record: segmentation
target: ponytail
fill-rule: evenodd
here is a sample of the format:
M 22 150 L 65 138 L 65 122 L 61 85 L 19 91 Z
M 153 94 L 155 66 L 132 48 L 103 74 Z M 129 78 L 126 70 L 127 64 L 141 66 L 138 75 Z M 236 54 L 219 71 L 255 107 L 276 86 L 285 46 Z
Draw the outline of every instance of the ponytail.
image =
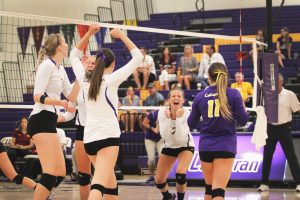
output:
M 86 73 L 86 79 L 89 80 L 90 84 L 88 95 L 89 100 L 93 100 L 96 101 L 101 87 L 103 76 L 105 68 L 107 68 L 111 66 L 111 65 L 115 60 L 115 56 L 112 51 L 106 48 L 104 48 L 98 52 L 96 57 L 95 66 L 94 70 L 90 73 Z
M 88 95 L 89 100 L 93 100 L 95 101 L 97 100 L 97 96 L 100 90 L 103 76 L 105 67 L 105 63 L 103 59 L 102 58 L 98 58 L 96 61 L 95 66 L 95 70 L 94 68 L 92 75 L 91 73 L 90 85 Z
M 46 54 L 46 52 L 45 48 L 41 48 L 38 53 L 37 64 L 38 66 L 42 63 L 45 58 Z
M 228 72 L 227 68 L 224 64 L 220 63 L 214 63 L 210 66 L 209 71 L 209 76 L 211 77 L 212 81 L 215 81 L 216 83 L 217 92 L 217 96 L 219 100 L 220 110 L 222 117 L 229 121 L 231 121 L 233 118 L 231 110 L 229 104 L 228 105 L 227 92 L 226 94 L 228 83 Z

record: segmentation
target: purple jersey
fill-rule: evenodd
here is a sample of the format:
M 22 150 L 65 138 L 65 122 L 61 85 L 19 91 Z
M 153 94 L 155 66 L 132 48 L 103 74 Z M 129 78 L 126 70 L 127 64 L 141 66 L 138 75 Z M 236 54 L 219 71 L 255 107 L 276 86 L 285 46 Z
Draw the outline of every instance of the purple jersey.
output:
M 158 110 L 154 111 L 153 111 L 148 114 L 147 117 L 148 118 L 150 122 L 150 126 L 152 127 L 156 127 L 156 125 L 158 117 Z M 148 129 L 146 134 L 145 139 L 149 139 L 154 141 L 156 142 L 160 140 L 161 138 L 160 134 L 154 133 L 152 130 Z
M 217 95 L 216 86 L 210 86 L 210 87 L 198 93 L 195 98 L 192 106 L 192 110 L 190 115 L 188 119 L 188 123 L 191 128 L 195 128 L 201 117 L 203 118 L 203 122 L 200 131 L 199 151 L 226 151 L 236 153 L 237 140 L 236 139 L 236 121 L 241 125 L 245 125 L 248 120 L 248 115 L 245 110 L 241 96 L 238 90 L 229 88 L 226 90 L 228 101 L 234 120 L 229 121 L 222 117 L 219 108 L 219 101 L 216 97 Z

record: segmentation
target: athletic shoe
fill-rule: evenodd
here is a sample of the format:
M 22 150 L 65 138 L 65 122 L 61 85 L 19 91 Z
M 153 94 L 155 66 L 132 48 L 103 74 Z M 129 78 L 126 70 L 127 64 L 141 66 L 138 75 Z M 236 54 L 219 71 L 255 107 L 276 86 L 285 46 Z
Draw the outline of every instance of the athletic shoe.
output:
M 265 192 L 269 190 L 269 186 L 267 185 L 261 184 L 259 188 L 256 190 L 259 192 Z
M 296 192 L 298 192 L 296 193 L 300 192 L 300 185 L 297 185 L 295 191 Z
M 176 198 L 176 194 L 175 193 L 171 193 L 171 194 L 170 198 L 166 199 L 167 198 L 163 198 L 163 200 L 175 200 Z
M 155 181 L 154 176 L 149 176 L 147 180 L 146 179 L 146 183 L 151 183 Z

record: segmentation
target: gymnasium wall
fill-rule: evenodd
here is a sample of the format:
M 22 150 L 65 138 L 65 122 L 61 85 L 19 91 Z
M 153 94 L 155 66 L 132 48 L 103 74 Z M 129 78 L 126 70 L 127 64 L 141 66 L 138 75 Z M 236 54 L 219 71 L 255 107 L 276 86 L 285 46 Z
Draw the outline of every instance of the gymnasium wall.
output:
M 153 2 L 153 9 L 154 13 L 164 13 L 185 12 L 189 12 L 196 11 L 196 7 L 195 6 L 196 0 L 176 0 L 176 4 L 174 2 L 175 0 L 152 0 Z M 205 10 L 214 10 L 235 9 L 240 8 L 240 0 L 204 0 L 205 4 Z M 266 0 L 242 0 L 242 8 L 246 8 L 265 7 L 266 3 Z M 284 5 L 300 5 L 300 1 L 298 0 L 286 0 Z M 282 0 L 273 0 L 273 6 L 279 6 Z M 202 5 L 201 0 L 200 0 L 198 5 L 201 9 Z
M 88 13 L 93 14 L 97 14 L 97 7 L 99 6 L 110 7 L 109 0 L 0 0 L 0 10 L 6 11 L 26 13 L 32 14 L 52 16 L 68 18 L 79 19 L 84 19 L 84 14 Z

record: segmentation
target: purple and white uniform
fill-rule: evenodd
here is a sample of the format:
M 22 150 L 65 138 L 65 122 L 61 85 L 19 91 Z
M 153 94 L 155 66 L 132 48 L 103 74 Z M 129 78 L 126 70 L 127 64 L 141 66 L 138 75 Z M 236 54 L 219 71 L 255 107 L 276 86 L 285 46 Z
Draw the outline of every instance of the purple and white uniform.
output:
M 238 90 L 229 88 L 228 87 L 226 92 L 228 100 L 228 103 L 232 112 L 233 120 L 229 121 L 222 117 L 219 108 L 220 108 L 219 99 L 216 98 L 217 94 L 217 90 L 216 86 L 211 86 L 206 89 L 198 93 L 195 98 L 192 106 L 192 110 L 190 115 L 188 119 L 188 123 L 191 128 L 195 128 L 201 117 L 203 118 L 203 122 L 200 131 L 199 152 L 206 151 L 222 151 L 236 153 L 237 151 L 236 124 L 245 125 L 248 120 L 248 115 L 245 110 L 241 96 Z

